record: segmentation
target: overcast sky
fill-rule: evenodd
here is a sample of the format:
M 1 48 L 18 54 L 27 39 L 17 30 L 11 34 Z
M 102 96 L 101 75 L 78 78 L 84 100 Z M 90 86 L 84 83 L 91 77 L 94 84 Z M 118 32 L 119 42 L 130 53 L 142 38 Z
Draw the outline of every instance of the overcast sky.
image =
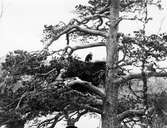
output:
M 72 13 L 71 13 L 77 3 L 79 3 L 79 0 L 3 0 L 4 9 L 4 13 L 2 18 L 0 20 L 0 56 L 4 55 L 5 54 L 9 51 L 16 49 L 34 50 L 38 50 L 42 47 L 42 43 L 40 42 L 42 31 L 44 24 L 55 24 L 62 20 L 62 21 L 66 21 L 70 19 Z M 82 3 L 86 0 L 81 0 L 83 1 Z
M 12 51 L 16 49 L 33 50 L 38 50 L 42 48 L 42 43 L 40 42 L 42 31 L 44 24 L 55 24 L 62 20 L 63 21 L 69 21 L 72 16 L 72 11 L 77 3 L 86 3 L 87 0 L 0 0 L 3 1 L 4 11 L 2 18 L 0 20 L 0 56 L 3 56 L 10 51 Z M 167 31 L 166 25 L 167 23 L 166 14 L 167 16 L 167 9 L 166 11 L 167 2 L 166 0 L 162 0 L 164 4 L 165 8 L 163 12 L 162 10 L 161 12 L 154 8 L 151 12 L 154 16 L 153 15 L 154 19 L 150 25 L 149 29 L 150 33 L 154 33 L 158 32 L 160 27 L 160 23 L 163 23 L 161 31 Z M 139 26 L 137 23 L 132 23 L 129 25 L 120 24 L 120 30 L 124 32 L 131 32 L 138 26 L 139 29 Z M 99 52 L 97 52 L 98 56 L 99 57 L 103 57 L 104 55 Z M 97 51 L 102 51 L 103 50 L 99 50 Z

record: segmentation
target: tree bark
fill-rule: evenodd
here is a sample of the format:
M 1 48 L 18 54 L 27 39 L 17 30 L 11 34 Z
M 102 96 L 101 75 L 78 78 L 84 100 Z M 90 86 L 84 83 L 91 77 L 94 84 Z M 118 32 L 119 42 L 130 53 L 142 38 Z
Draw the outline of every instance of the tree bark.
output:
M 120 126 L 119 122 L 117 118 L 117 114 L 118 98 L 118 89 L 119 89 L 118 85 L 113 83 L 114 79 L 116 78 L 116 74 L 117 70 L 115 68 L 116 63 L 118 59 L 117 48 L 118 43 L 117 38 L 118 27 L 119 17 L 119 12 L 120 0 L 109 0 L 110 4 L 111 2 L 110 13 L 110 28 L 108 41 L 106 45 L 106 51 L 107 55 L 106 60 L 106 79 L 105 88 L 106 96 L 104 100 L 103 108 L 102 121 L 102 128 L 119 128 Z

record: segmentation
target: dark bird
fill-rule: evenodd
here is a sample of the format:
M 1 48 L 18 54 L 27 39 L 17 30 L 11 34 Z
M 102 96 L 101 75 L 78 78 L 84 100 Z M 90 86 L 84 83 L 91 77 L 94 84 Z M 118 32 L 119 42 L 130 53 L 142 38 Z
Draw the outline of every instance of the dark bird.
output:
M 93 54 L 91 52 L 88 54 L 87 55 L 85 58 L 85 62 L 90 62 L 92 60 Z

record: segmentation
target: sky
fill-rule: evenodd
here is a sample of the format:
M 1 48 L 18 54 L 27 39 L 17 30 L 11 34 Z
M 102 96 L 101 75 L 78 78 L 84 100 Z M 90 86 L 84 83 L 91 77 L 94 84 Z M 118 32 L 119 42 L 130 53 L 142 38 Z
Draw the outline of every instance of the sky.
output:
M 10 51 L 12 51 L 16 49 L 35 50 L 41 49 L 43 45 L 40 41 L 40 40 L 42 36 L 42 30 L 44 25 L 47 24 L 47 25 L 59 23 L 57 22 L 61 21 L 65 21 L 69 20 L 72 16 L 72 11 L 77 3 L 79 3 L 79 0 L 26 0 L 3 0 L 4 12 L 2 17 L 0 20 L 0 56 L 4 55 Z M 84 4 L 84 0 L 82 0 L 83 2 Z M 2 5 L 2 0 L 1 3 Z
M 76 122 L 75 126 L 77 126 L 79 128 L 100 128 L 101 124 L 100 117 L 99 115 L 85 114 L 87 115 L 82 116 L 78 122 Z M 55 127 L 56 128 L 65 128 L 66 126 L 66 121 L 61 121 L 57 123 Z M 25 125 L 25 128 L 29 128 L 29 126 L 33 125 L 31 120 L 29 123 Z M 44 117 L 41 117 L 43 118 L 39 118 L 42 120 L 44 120 Z M 51 114 L 49 118 L 52 118 L 53 117 Z M 35 128 L 37 127 L 33 127 L 31 128 Z
M 60 21 L 64 21 L 68 22 L 73 15 L 72 11 L 73 11 L 76 4 L 83 3 L 85 4 L 87 0 L 0 0 L 0 2 L 1 6 L 3 2 L 3 14 L 1 18 L 0 19 L 0 56 L 3 56 L 9 52 L 17 49 L 21 49 L 30 51 L 39 50 L 43 48 L 43 45 L 40 41 L 42 37 L 42 30 L 44 25 L 46 24 L 48 25 L 53 24 L 53 25 L 59 22 Z M 166 6 L 167 8 L 167 1 L 165 0 L 161 0 L 163 1 L 164 9 L 163 11 L 159 11 L 155 8 L 150 11 L 154 18 L 150 25 L 148 25 L 148 29 L 150 33 L 157 33 L 160 29 L 161 27 L 161 31 L 167 31 L 167 26 L 166 28 L 167 20 L 167 11 Z M 89 52 L 93 50 L 93 51 L 97 51 L 94 59 L 100 59 L 98 58 L 104 59 L 105 55 L 105 49 L 103 48 L 99 48 L 95 50 L 93 49 L 88 49 L 85 53 L 85 50 L 81 50 L 76 53 L 77 54 L 78 54 L 82 57 Z M 128 21 L 120 24 L 120 31 L 125 32 L 125 33 L 135 31 L 133 30 L 140 27 L 140 26 L 137 22 L 131 23 L 128 25 L 126 25 L 130 23 Z M 55 43 L 58 47 L 62 46 L 64 41 L 60 41 Z M 161 26 L 159 25 L 162 24 Z
M 30 51 L 39 50 L 44 47 L 40 41 L 42 36 L 42 29 L 45 24 L 50 25 L 50 24 L 54 25 L 60 21 L 64 21 L 68 22 L 73 15 L 72 12 L 76 4 L 81 3 L 86 3 L 87 0 L 0 0 L 0 4 L 3 5 L 3 14 L 0 20 L 0 57 L 5 55 L 9 52 L 17 49 L 21 49 Z M 157 9 L 150 9 L 149 11 L 153 18 L 153 20 L 148 25 L 147 29 L 148 33 L 158 33 L 167 31 L 167 26 L 166 28 L 167 20 L 167 0 L 162 0 L 164 8 L 164 10 L 160 11 Z M 130 33 L 137 29 L 141 27 L 137 22 L 133 23 L 125 22 L 120 24 L 119 30 L 126 33 Z M 105 48 L 100 48 L 98 49 L 89 49 L 85 52 L 84 50 L 79 51 L 75 54 L 79 54 L 82 57 L 87 53 L 93 50 L 96 54 L 95 59 L 100 59 L 98 58 L 104 59 L 105 55 Z M 97 120 L 93 121 L 90 119 L 83 119 L 80 123 L 81 128 L 83 126 L 95 128 L 97 127 Z M 64 41 L 59 41 L 61 42 L 56 42 L 57 47 L 61 47 Z M 84 123 L 87 122 L 89 123 Z

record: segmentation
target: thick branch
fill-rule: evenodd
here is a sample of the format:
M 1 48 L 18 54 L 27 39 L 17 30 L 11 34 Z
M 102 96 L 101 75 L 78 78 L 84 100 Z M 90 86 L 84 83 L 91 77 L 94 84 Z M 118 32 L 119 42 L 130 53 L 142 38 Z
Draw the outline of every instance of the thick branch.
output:
M 103 103 L 104 102 L 100 99 L 95 98 L 95 96 L 89 95 L 84 94 L 76 90 L 71 90 L 62 94 L 66 95 L 70 94 L 75 95 L 79 97 L 83 97 L 81 98 L 83 99 L 85 104 L 88 104 L 92 106 L 101 106 Z M 75 100 L 74 103 L 75 105 Z
M 143 109 L 139 110 L 129 110 L 125 111 L 122 113 L 118 115 L 118 120 L 121 121 L 126 118 L 130 117 L 143 116 L 145 114 L 145 110 Z
M 94 107 L 92 107 L 88 105 L 82 104 L 78 104 L 78 106 L 91 112 L 95 112 L 99 114 L 102 114 L 103 113 L 102 110 L 98 109 Z
M 152 113 L 154 109 L 154 107 L 150 107 L 147 111 L 145 109 L 135 110 L 129 110 L 125 111 L 122 113 L 118 115 L 119 122 L 120 121 L 121 121 L 126 118 L 133 117 L 142 116 L 146 114 L 147 113 Z
M 104 91 L 99 88 L 93 85 L 91 82 L 83 81 L 78 78 L 77 79 L 68 83 L 69 86 L 75 86 L 73 85 L 79 86 L 77 85 L 82 86 L 88 89 L 88 91 L 90 91 L 102 97 L 103 99 L 105 97 L 105 93 L 103 92 Z
M 72 54 L 74 51 L 82 49 L 90 48 L 94 47 L 105 46 L 105 43 L 103 42 L 99 42 L 95 43 L 91 43 L 84 45 L 80 45 L 72 47 L 68 46 L 64 49 L 66 49 L 70 48 L 70 50 L 71 50 L 69 54 Z
M 85 28 L 83 28 L 77 25 L 73 25 L 72 27 L 71 25 L 71 30 L 74 28 L 79 31 L 83 32 L 87 34 L 91 34 L 97 36 L 108 37 L 108 34 L 105 32 L 93 29 Z
M 103 42 L 99 42 L 95 43 L 90 43 L 85 45 L 71 46 L 66 46 L 65 48 L 54 51 L 53 50 L 51 54 L 57 53 L 62 51 L 64 53 L 68 53 L 66 54 L 71 55 L 74 51 L 82 49 L 90 48 L 94 47 L 105 46 L 105 43 Z
M 114 82 L 115 84 L 119 84 L 129 81 L 127 80 L 138 79 L 142 79 L 142 73 L 139 73 L 135 74 L 131 74 L 127 75 L 115 80 Z M 167 72 L 146 72 L 145 74 L 147 78 L 152 77 L 167 77 Z
M 108 13 L 99 14 L 95 14 L 91 16 L 85 17 L 84 18 L 84 19 L 80 21 L 76 20 L 77 23 L 79 24 L 83 24 L 87 23 L 91 20 L 95 20 L 99 18 L 99 17 L 103 18 L 107 18 L 109 17 L 105 15 L 109 13 L 107 12 Z
M 53 35 L 55 36 L 51 38 L 53 39 L 50 39 L 49 43 L 46 45 L 44 49 L 47 49 L 55 40 L 60 39 L 58 38 L 65 34 L 71 31 L 77 31 L 84 32 L 84 33 L 93 35 L 97 36 L 101 36 L 106 38 L 108 36 L 106 32 L 101 31 L 93 29 L 85 28 L 81 27 L 78 25 L 68 25 L 65 29 L 64 27 L 64 31 L 63 29 L 62 31 L 58 33 L 57 31 L 53 29 L 55 35 Z
M 72 48 L 73 51 L 81 49 L 89 48 L 101 46 L 105 46 L 105 43 L 103 42 L 98 42 L 96 43 L 90 43 L 85 45 L 81 45 L 75 46 Z

